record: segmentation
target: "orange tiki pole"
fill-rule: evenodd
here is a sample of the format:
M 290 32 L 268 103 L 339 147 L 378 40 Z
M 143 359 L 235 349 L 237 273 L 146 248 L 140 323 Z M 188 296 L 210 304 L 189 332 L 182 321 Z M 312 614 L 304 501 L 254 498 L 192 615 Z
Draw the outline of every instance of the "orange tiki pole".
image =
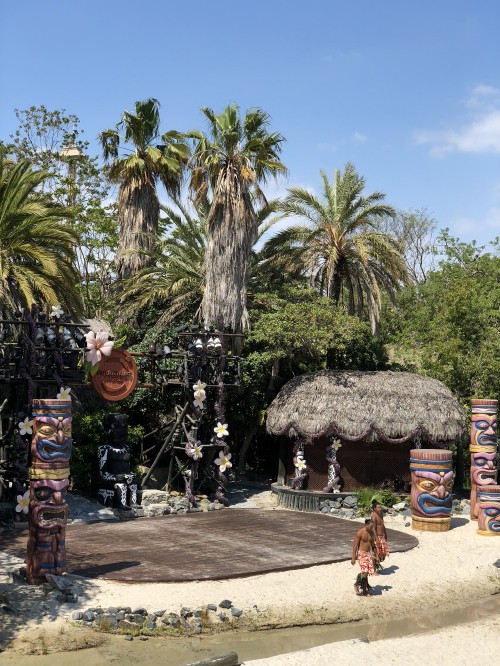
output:
M 488 489 L 484 486 L 495 485 L 497 478 L 497 400 L 484 399 L 471 400 L 471 435 L 470 444 L 471 464 L 470 473 L 471 483 L 470 506 L 470 516 L 472 520 L 477 520 L 478 516 L 477 495 L 479 491 Z

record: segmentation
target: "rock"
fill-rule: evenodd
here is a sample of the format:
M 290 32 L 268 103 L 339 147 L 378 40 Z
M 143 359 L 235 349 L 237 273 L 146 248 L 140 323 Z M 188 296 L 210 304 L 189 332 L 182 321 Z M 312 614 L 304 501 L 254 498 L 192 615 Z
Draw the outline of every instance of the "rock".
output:
M 401 502 L 394 504 L 392 508 L 396 511 L 401 511 L 407 507 L 407 503 L 405 501 L 401 501 Z
M 201 634 L 202 630 L 202 627 L 199 625 L 195 625 L 194 630 L 193 630 L 195 634 Z
M 131 641 L 133 640 L 133 636 L 131 635 L 126 635 L 124 639 L 124 640 Z
M 470 504 L 464 504 L 464 505 L 462 508 L 462 515 L 470 515 Z
M 146 636 L 139 636 L 139 640 L 143 641 L 147 641 L 148 639 L 148 637 Z
M 171 626 L 175 629 L 179 628 L 179 627 L 181 623 L 180 619 L 177 617 L 173 617 L 175 618 L 171 618 L 170 621 Z
M 153 611 L 153 614 L 157 617 L 162 617 L 165 613 L 166 612 L 164 608 L 163 610 L 161 610 Z
M 149 621 L 143 625 L 146 630 L 152 631 L 155 628 L 156 624 L 154 621 Z
M 198 609 L 193 612 L 193 616 L 196 618 L 201 618 L 203 614 L 203 611 L 199 609 Z
M 232 616 L 237 618 L 241 616 L 243 612 L 243 611 L 238 609 L 234 607 L 232 607 L 231 610 L 231 614 Z
M 71 614 L 71 619 L 76 620 L 82 620 L 84 615 L 83 612 L 77 611 L 76 611 Z
M 118 629 L 118 620 L 112 615 L 104 613 L 96 616 L 95 621 L 96 624 L 102 627 L 104 625 L 109 629 Z
M 343 508 L 352 509 L 357 506 L 357 500 L 355 496 L 348 496 L 343 500 L 342 504 Z
M 9 583 L 16 585 L 26 585 L 26 581 L 25 578 L 14 572 L 9 572 Z
M 180 612 L 181 617 L 188 618 L 193 616 L 193 613 L 190 608 L 184 607 L 183 607 Z
M 340 509 L 342 506 L 342 501 L 341 499 L 338 499 L 330 501 L 330 504 L 331 508 L 338 509 Z
M 73 592 L 67 592 L 65 596 L 66 597 L 65 599 L 66 603 L 76 603 L 78 600 L 78 595 Z
M 326 514 L 330 513 L 331 510 L 329 506 L 324 506 L 321 510 L 320 509 L 321 513 Z
M 64 577 L 51 574 L 46 574 L 46 579 L 50 586 L 55 589 L 61 592 L 65 592 L 69 590 L 73 584 L 72 581 Z
M 337 514 L 339 513 L 339 509 L 335 507 L 331 507 L 333 508 L 330 508 L 330 513 L 333 514 Z
M 219 603 L 219 607 L 224 609 L 228 609 L 232 607 L 232 601 L 228 600 L 229 599 L 225 599 Z
M 116 615 L 119 611 L 117 607 L 108 607 L 106 611 L 107 614 L 111 614 Z
M 137 623 L 131 622 L 127 620 L 120 620 L 118 623 L 118 628 L 122 630 L 134 630 L 138 627 Z
M 497 559 L 493 564 L 496 568 L 500 568 L 500 559 Z
M 411 525 L 411 523 L 409 522 L 405 522 L 405 527 L 410 527 Z
M 224 622 L 228 620 L 228 617 L 226 613 L 221 612 L 218 616 L 221 622 Z
M 82 619 L 86 622 L 93 622 L 95 618 L 95 615 L 93 611 L 91 610 L 87 610 L 83 612 L 83 614 Z
M 355 513 L 353 510 L 350 510 L 345 512 L 345 518 L 348 519 L 352 519 L 354 517 Z
M 213 604 L 208 604 L 207 606 L 207 610 L 214 611 L 214 612 L 217 611 L 217 605 Z
M 141 503 L 143 508 L 151 505 L 165 503 L 170 499 L 170 494 L 164 491 L 150 489 L 146 489 L 142 491 L 142 498 Z
M 139 615 L 146 616 L 148 615 L 148 611 L 144 608 L 143 607 L 139 607 L 135 609 L 131 612 L 135 615 Z

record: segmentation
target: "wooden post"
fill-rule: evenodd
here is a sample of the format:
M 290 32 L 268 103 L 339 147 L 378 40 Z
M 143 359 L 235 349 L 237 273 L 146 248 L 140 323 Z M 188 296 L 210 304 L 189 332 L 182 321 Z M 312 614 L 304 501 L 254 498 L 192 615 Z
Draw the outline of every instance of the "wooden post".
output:
M 287 440 L 282 439 L 280 443 L 279 456 L 279 463 L 277 480 L 277 484 L 282 486 L 285 484 L 286 470 L 286 462 Z

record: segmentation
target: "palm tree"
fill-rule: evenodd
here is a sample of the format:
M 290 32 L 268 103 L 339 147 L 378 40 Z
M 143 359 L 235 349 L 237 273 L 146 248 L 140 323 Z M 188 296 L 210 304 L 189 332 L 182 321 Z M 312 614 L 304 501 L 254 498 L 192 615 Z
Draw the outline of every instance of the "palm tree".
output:
M 159 110 L 159 102 L 153 98 L 135 103 L 135 114 L 125 111 L 115 129 L 107 129 L 99 135 L 105 160 L 112 160 L 109 172 L 110 181 L 120 184 L 118 199 L 118 215 L 120 231 L 117 265 L 117 272 L 120 280 L 135 274 L 147 264 L 156 240 L 159 211 L 159 201 L 156 187 L 159 179 L 170 195 L 179 193 L 183 165 L 187 159 L 189 150 L 180 133 L 173 130 L 162 135 L 161 143 L 153 144 L 160 141 L 159 132 L 160 121 Z M 119 157 L 120 143 L 125 148 L 125 154 Z
M 348 313 L 362 317 L 366 307 L 374 333 L 377 328 L 381 304 L 381 294 L 384 290 L 392 299 L 401 285 L 407 283 L 408 277 L 400 246 L 393 238 L 377 229 L 377 223 L 382 218 L 395 215 L 394 209 L 383 201 L 385 195 L 379 191 L 363 197 L 365 180 L 357 174 L 354 165 L 347 163 L 343 172 L 335 171 L 333 184 L 329 182 L 326 172 L 321 172 L 323 183 L 323 202 L 303 188 L 291 188 L 281 208 L 285 214 L 304 218 L 309 224 L 288 227 L 267 242 L 262 252 L 269 262 L 276 256 L 285 269 L 301 267 L 313 286 L 336 303 L 342 302 L 346 304 Z
M 207 244 L 205 263 L 206 279 L 201 308 L 201 317 L 205 324 L 212 324 L 221 329 L 226 328 L 234 332 L 240 332 L 249 326 L 246 302 L 246 290 L 249 259 L 258 235 L 258 222 L 253 203 L 256 196 L 265 201 L 260 185 L 265 184 L 268 177 L 287 172 L 279 157 L 284 138 L 280 134 L 268 132 L 269 115 L 259 109 L 250 109 L 241 120 L 238 106 L 234 103 L 217 116 L 209 107 L 201 110 L 209 122 L 208 136 L 195 129 L 187 136 L 194 140 L 190 188 L 197 201 L 211 189 L 212 201 L 206 221 Z
M 162 221 L 168 236 L 158 240 L 155 250 L 151 255 L 151 265 L 144 268 L 136 275 L 125 282 L 121 300 L 125 315 L 134 315 L 143 307 L 163 302 L 168 306 L 154 327 L 160 327 L 193 312 L 198 316 L 205 288 L 206 271 L 205 262 L 207 243 L 206 221 L 210 210 L 210 202 L 206 195 L 194 206 L 194 215 L 179 199 L 174 199 L 178 212 L 164 205 L 159 205 L 165 216 Z M 255 211 L 258 227 L 257 241 L 282 217 L 268 217 L 277 210 L 279 204 L 277 200 L 269 202 Z M 259 269 L 258 254 L 254 254 L 251 267 L 256 273 Z
M 81 313 L 81 300 L 77 290 L 79 276 L 74 266 L 75 248 L 79 243 L 79 237 L 66 222 L 72 216 L 69 210 L 54 203 L 36 190 L 50 175 L 42 170 L 33 170 L 29 161 L 23 160 L 13 164 L 0 153 L 0 302 L 11 312 L 23 307 L 29 307 L 33 302 L 41 300 L 46 303 L 55 305 L 59 302 L 75 314 Z

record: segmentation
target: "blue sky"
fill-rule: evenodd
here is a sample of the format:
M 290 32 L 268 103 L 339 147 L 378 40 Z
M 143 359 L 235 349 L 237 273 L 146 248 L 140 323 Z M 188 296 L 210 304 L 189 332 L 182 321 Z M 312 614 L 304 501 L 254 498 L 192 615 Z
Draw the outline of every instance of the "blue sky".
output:
M 427 209 L 440 225 L 464 240 L 486 243 L 500 234 L 500 9 L 499 0 L 352 0 L 348 3 L 335 0 L 254 0 L 250 3 L 221 0 L 145 0 L 25 1 L 18 3 L 2 2 L 2 37 L 0 41 L 0 138 L 6 140 L 16 128 L 14 109 L 42 105 L 76 114 L 97 155 L 97 132 L 115 125 L 124 109 L 133 109 L 134 100 L 156 97 L 161 103 L 162 130 L 204 128 L 200 108 L 207 105 L 218 111 L 235 100 L 243 110 L 258 105 L 272 116 L 272 128 L 287 137 L 282 157 L 290 172 L 287 180 L 274 185 L 270 194 L 283 193 L 289 186 L 304 186 L 320 194 L 320 168 L 331 174 L 350 160 L 366 179 L 366 191 L 384 190 L 388 202 L 401 209 Z

